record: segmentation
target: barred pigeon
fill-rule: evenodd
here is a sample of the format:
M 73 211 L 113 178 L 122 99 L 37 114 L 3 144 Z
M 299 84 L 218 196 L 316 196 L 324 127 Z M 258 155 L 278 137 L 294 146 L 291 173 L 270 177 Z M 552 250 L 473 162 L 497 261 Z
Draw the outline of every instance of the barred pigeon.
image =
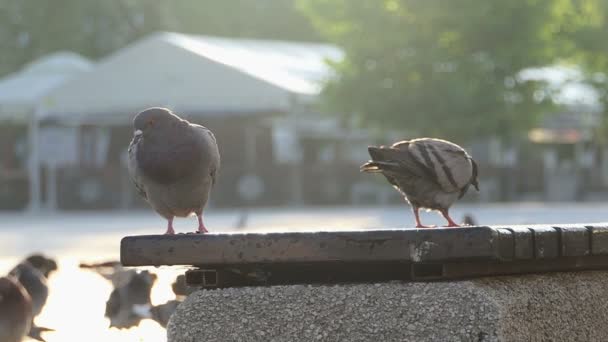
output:
M 45 305 L 48 298 L 49 292 L 46 278 L 44 276 L 41 272 L 26 261 L 22 261 L 10 271 L 9 275 L 15 277 L 23 286 L 31 297 L 33 306 L 33 316 L 35 317 L 41 313 L 43 308 Z
M 46 262 L 39 263 L 36 261 L 41 261 L 39 258 L 31 256 L 21 262 L 10 271 L 9 275 L 15 278 L 26 290 L 30 297 L 32 305 L 32 320 L 39 315 L 44 307 L 49 296 L 49 288 L 47 284 L 47 279 L 44 274 L 48 274 L 57 268 L 57 264 L 51 259 L 46 259 Z M 41 334 L 47 331 L 56 331 L 52 329 L 38 326 L 32 321 L 30 329 L 27 336 L 39 341 L 45 341 Z M 34 261 L 33 265 L 30 260 Z
M 13 268 L 8 275 L 15 278 L 20 283 L 30 296 L 32 308 L 32 319 L 38 316 L 42 311 L 47 301 L 49 293 L 49 289 L 47 283 L 47 279 L 39 269 L 35 267 L 26 259 Z M 43 332 L 54 331 L 53 329 L 37 326 L 32 320 L 30 331 L 28 332 L 28 336 L 40 341 L 45 341 L 40 334 Z
M 7 342 L 20 342 L 27 334 L 30 330 L 30 326 L 32 321 L 32 304 L 30 296 L 22 285 L 16 279 L 10 277 L 0 277 L 0 341 Z
M 471 184 L 479 191 L 477 178 L 478 172 L 476 163 L 466 151 L 456 144 L 444 140 L 431 138 L 420 138 L 407 141 L 400 141 L 389 147 L 385 146 L 376 147 L 371 145 L 368 149 L 371 159 L 360 167 L 361 172 L 382 173 L 391 184 L 399 191 L 412 206 L 416 221 L 416 228 L 427 228 L 420 221 L 418 212 L 420 208 L 435 210 L 439 211 L 448 222 L 448 227 L 459 227 L 450 217 L 448 211 L 451 205 L 458 199 L 462 198 Z
M 130 175 L 139 194 L 162 216 L 168 220 L 167 230 L 165 234 L 174 234 L 173 217 L 187 217 L 193 213 L 197 215 L 199 224 L 197 232 L 202 233 L 208 232 L 202 220 L 203 210 L 208 200 L 211 188 L 215 184 L 220 162 L 219 150 L 213 133 L 205 127 L 190 123 L 164 108 L 149 108 L 137 114 L 133 121 L 134 135 L 128 150 L 129 157 L 128 166 Z
M 153 306 L 152 306 L 149 314 L 152 319 L 159 323 L 162 327 L 166 328 L 168 324 L 170 318 L 177 308 L 181 303 L 181 300 L 170 300 L 162 304 Z
M 56 261 L 41 254 L 32 254 L 25 259 L 25 261 L 29 262 L 33 267 L 37 269 L 43 274 L 45 278 L 49 278 L 50 274 L 58 269 Z
M 125 284 L 115 287 L 106 303 L 105 316 L 110 319 L 110 327 L 114 327 L 122 329 L 138 326 L 142 318 L 148 317 L 144 313 L 149 313 L 152 306 L 150 297 L 152 288 L 158 276 L 147 271 L 135 271 Z

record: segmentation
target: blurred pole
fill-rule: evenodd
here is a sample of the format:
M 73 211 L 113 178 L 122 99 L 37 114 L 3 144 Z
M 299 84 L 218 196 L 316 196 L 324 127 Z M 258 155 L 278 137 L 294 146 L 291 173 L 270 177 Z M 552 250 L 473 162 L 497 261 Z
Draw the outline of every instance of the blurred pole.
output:
M 121 170 L 121 187 L 121 200 L 120 198 L 121 205 L 120 205 L 122 209 L 128 209 L 132 201 L 132 187 L 133 185 L 128 174 L 128 162 L 129 156 L 126 148 L 121 154 L 120 162 Z
M 244 130 L 245 135 L 246 167 L 248 172 L 255 172 L 256 160 L 258 158 L 257 153 L 257 127 L 253 126 Z
M 52 163 L 47 166 L 46 188 L 47 200 L 47 205 L 45 209 L 51 211 L 55 211 L 57 208 L 57 166 Z
M 30 194 L 28 209 L 28 211 L 37 212 L 41 209 L 40 169 L 39 146 L 40 120 L 43 110 L 41 106 L 38 106 L 30 116 L 29 121 L 28 134 L 29 146 L 28 175 Z
M 290 106 L 290 110 L 287 117 L 287 121 L 292 128 L 292 133 L 294 137 L 295 146 L 297 150 L 298 156 L 291 166 L 291 188 L 292 194 L 290 204 L 296 206 L 302 205 L 304 203 L 303 188 L 303 180 L 302 167 L 304 167 L 302 148 L 302 143 L 300 137 L 300 130 L 298 122 L 299 115 L 305 115 L 311 113 L 302 113 L 300 109 L 297 97 L 292 93 L 289 98 Z

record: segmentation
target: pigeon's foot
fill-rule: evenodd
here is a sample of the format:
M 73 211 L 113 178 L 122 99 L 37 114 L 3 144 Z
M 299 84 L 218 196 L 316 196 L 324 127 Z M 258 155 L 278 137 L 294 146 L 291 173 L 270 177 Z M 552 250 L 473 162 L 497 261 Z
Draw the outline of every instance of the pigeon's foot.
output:
M 416 224 L 416 228 L 432 228 L 436 226 L 431 226 L 423 225 L 420 220 L 419 215 L 419 208 L 417 207 L 413 207 L 413 210 L 415 217 Z
M 174 235 L 175 233 L 175 232 L 172 225 L 173 219 L 174 218 L 170 218 L 169 220 L 168 218 L 167 232 L 166 230 L 165 235 Z
M 198 225 L 197 233 L 202 233 L 200 234 L 207 233 L 208 233 L 208 231 L 205 226 L 202 219 L 202 214 L 197 214 L 199 226 Z
M 445 227 L 461 227 L 461 226 L 453 221 L 449 215 L 448 210 L 440 210 L 441 213 L 444 218 L 448 221 L 448 225 L 444 226 Z

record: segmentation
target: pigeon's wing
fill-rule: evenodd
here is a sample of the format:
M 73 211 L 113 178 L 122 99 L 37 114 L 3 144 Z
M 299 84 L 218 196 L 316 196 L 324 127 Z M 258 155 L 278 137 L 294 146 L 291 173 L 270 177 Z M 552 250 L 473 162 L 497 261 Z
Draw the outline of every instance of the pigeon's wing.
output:
M 453 192 L 460 191 L 467 187 L 471 183 L 473 176 L 473 165 L 470 156 L 459 146 L 445 140 L 426 138 L 412 140 L 408 148 L 413 156 L 427 167 L 435 180 L 445 192 Z
M 48 298 L 48 288 L 46 279 L 40 271 L 32 266 L 27 261 L 23 261 L 13 268 L 9 273 L 9 275 L 14 276 L 26 290 L 31 297 L 33 309 L 33 315 L 36 316 L 40 313 L 45 305 Z
M 138 170 L 137 159 L 137 149 L 142 137 L 139 135 L 134 137 L 129 146 L 128 151 L 128 156 L 129 158 L 127 163 L 128 167 L 129 175 L 139 195 L 147 201 L 147 194 L 143 183 L 140 176 L 140 171 Z
M 401 141 L 389 147 L 385 146 L 377 147 L 371 146 L 367 148 L 373 160 L 361 166 L 361 170 L 365 172 L 383 172 L 387 178 L 393 185 L 397 185 L 392 175 L 401 175 L 406 174 L 435 183 L 437 178 L 432 168 L 430 168 L 417 158 L 415 154 L 410 150 L 408 141 Z
M 120 294 L 118 289 L 114 289 L 111 293 L 110 297 L 106 303 L 105 313 L 105 317 L 111 318 L 112 317 L 116 315 L 120 310 L 121 305 L 121 301 Z
M 179 181 L 192 179 L 196 181 L 200 180 L 200 172 L 206 172 L 211 162 L 210 155 L 213 151 L 212 146 L 217 150 L 216 140 L 204 131 L 199 129 L 193 129 L 186 124 L 158 134 L 163 138 L 155 141 L 147 141 L 145 137 L 137 146 L 135 159 L 139 169 L 146 179 L 162 185 L 167 185 Z
M 208 164 L 208 171 L 212 181 L 212 186 L 215 185 L 220 165 L 220 157 L 219 150 L 216 139 L 213 133 L 207 128 L 203 126 L 195 124 L 189 124 L 196 129 L 195 130 L 200 137 L 202 141 L 203 148 L 201 150 L 203 157 Z

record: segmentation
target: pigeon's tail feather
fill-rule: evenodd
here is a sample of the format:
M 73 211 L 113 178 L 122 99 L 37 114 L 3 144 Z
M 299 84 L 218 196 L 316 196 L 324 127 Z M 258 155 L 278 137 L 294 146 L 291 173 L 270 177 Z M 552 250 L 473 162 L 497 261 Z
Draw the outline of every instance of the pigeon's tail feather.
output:
M 383 152 L 383 147 L 369 146 L 368 149 L 369 154 L 374 161 L 379 160 L 383 160 L 384 153 Z
M 360 167 L 360 171 L 363 172 L 373 173 L 387 171 L 398 171 L 400 167 L 398 155 L 401 152 L 391 147 L 382 146 L 378 147 L 374 146 L 369 146 L 368 151 L 372 159 Z
M 363 172 L 374 173 L 378 172 L 382 172 L 379 163 L 371 161 L 370 161 L 366 163 L 362 165 L 361 164 L 360 171 Z
M 400 160 L 401 156 L 404 152 L 398 149 L 392 147 L 384 146 L 377 147 L 375 146 L 369 146 L 368 151 L 370 156 L 373 161 L 391 161 Z
M 399 163 L 392 161 L 370 161 L 360 166 L 360 172 L 375 173 L 386 171 L 399 171 Z
M 116 261 L 109 261 L 107 262 L 95 263 L 89 264 L 85 263 L 81 263 L 79 264 L 79 268 L 90 268 L 109 267 L 114 267 L 121 266 L 120 262 Z

